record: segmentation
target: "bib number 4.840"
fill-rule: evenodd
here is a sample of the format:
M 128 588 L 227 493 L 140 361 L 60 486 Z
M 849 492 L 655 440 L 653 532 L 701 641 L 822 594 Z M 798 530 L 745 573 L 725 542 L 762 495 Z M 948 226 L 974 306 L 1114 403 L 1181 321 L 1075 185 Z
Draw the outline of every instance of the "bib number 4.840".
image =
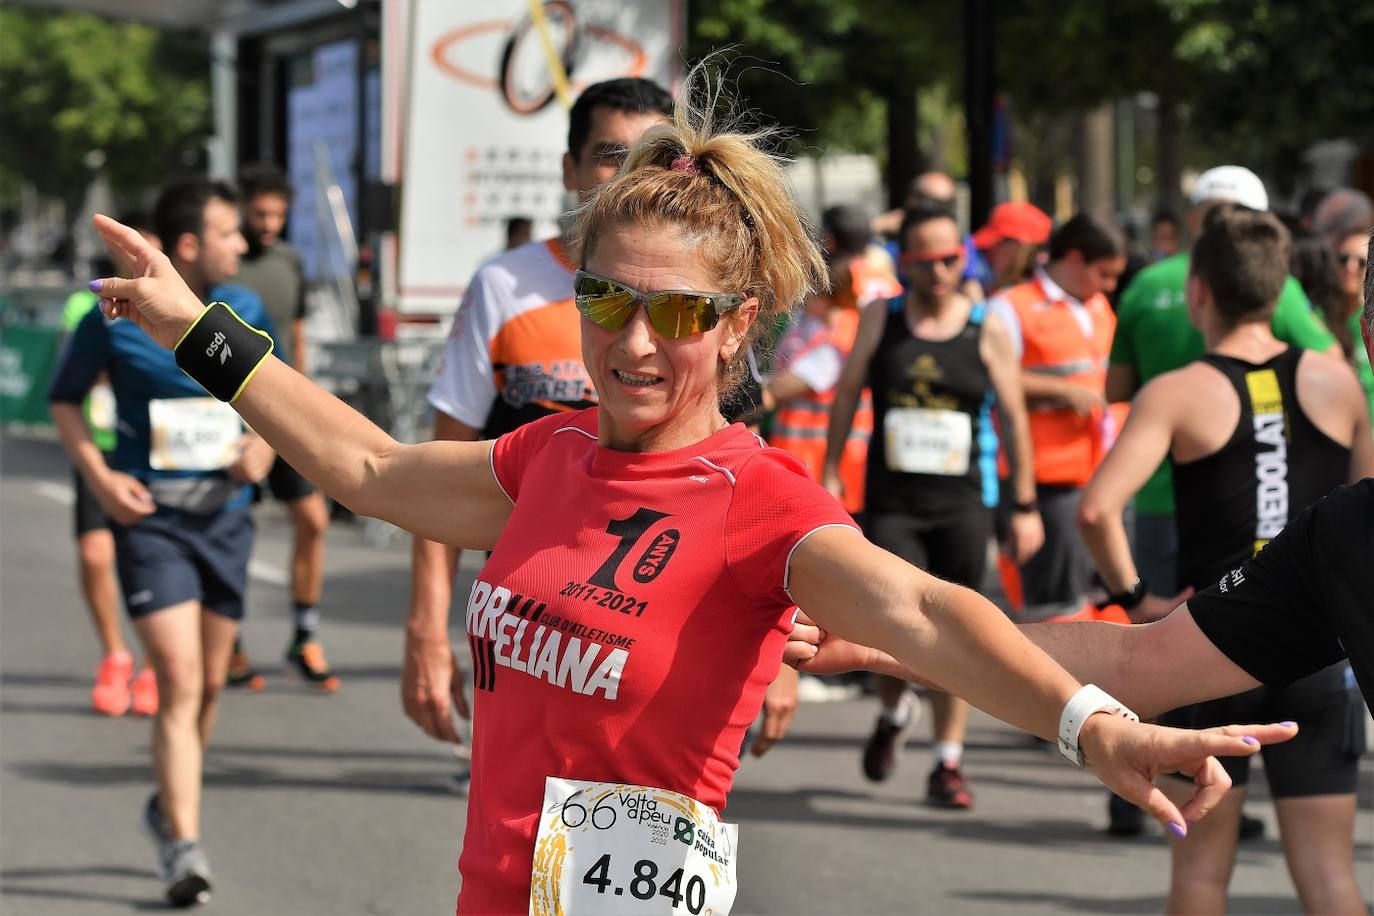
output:
M 648 859 L 640 859 L 633 864 L 633 879 L 624 885 L 618 884 L 612 879 L 613 857 L 608 853 L 602 855 L 582 877 L 582 884 L 594 886 L 598 894 L 622 895 L 628 887 L 629 893 L 637 899 L 647 901 L 659 896 L 667 898 L 674 910 L 683 907 L 694 916 L 702 913 L 706 900 L 706 882 L 700 875 L 687 875 L 684 887 L 684 869 L 680 867 L 674 870 L 662 884 L 658 884 L 659 869 L 657 863 Z

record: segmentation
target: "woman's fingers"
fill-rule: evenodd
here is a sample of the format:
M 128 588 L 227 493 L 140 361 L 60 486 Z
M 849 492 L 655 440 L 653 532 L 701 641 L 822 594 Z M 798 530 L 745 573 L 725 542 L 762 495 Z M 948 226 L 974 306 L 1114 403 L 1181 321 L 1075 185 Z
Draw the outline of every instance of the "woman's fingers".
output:
M 1139 797 L 1134 798 L 1124 793 L 1118 793 L 1136 803 L 1175 837 L 1181 838 L 1187 834 L 1187 822 L 1184 815 L 1162 790 L 1142 778 L 1136 787 Z
M 103 299 L 135 300 L 139 291 L 140 280 L 111 277 L 90 282 L 90 289 Z
M 1234 756 L 1241 757 L 1250 756 L 1258 752 L 1262 746 L 1288 740 L 1298 733 L 1295 722 L 1266 725 L 1233 725 L 1198 731 L 1168 729 L 1168 736 L 1171 761 L 1180 765 L 1180 771 L 1192 776 L 1192 770 L 1183 768 L 1184 763 L 1202 761 L 1211 757 Z
M 115 254 L 120 255 L 128 262 L 142 267 L 145 259 L 156 251 L 136 230 L 102 214 L 96 214 L 93 218 L 94 225 L 102 238 Z
M 1194 823 L 1208 814 L 1225 796 L 1232 786 L 1232 781 L 1217 758 L 1208 758 L 1193 776 L 1197 789 L 1194 794 L 1180 809 L 1186 823 Z

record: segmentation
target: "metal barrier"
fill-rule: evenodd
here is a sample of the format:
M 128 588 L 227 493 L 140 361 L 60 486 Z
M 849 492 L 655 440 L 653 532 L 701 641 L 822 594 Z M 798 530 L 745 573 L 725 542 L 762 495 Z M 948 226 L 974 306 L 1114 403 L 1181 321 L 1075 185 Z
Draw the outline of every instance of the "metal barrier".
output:
M 436 374 L 445 338 L 424 337 L 384 341 L 368 338 L 319 344 L 311 375 L 384 429 L 397 441 L 409 443 L 428 439 L 428 431 L 424 423 L 429 411 L 425 395 Z M 389 523 L 368 517 L 363 524 L 363 539 L 376 547 L 385 546 L 399 530 Z

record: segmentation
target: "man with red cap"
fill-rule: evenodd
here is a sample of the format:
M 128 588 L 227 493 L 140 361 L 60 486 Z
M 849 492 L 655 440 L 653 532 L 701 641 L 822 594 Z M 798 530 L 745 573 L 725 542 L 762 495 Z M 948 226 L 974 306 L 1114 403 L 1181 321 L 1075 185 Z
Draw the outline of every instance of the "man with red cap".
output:
M 986 224 L 971 236 L 973 245 L 985 258 L 990 269 L 991 279 L 983 292 L 989 295 L 1030 279 L 1040 251 L 1050 237 L 1052 222 L 1050 217 L 1034 205 L 1024 202 L 1006 202 L 994 208 Z

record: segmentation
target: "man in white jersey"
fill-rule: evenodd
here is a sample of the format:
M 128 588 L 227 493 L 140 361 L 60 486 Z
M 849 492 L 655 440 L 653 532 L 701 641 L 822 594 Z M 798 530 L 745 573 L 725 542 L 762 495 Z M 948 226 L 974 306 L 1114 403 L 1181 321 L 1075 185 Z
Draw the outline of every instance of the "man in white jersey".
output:
M 486 262 L 475 274 L 460 305 L 438 374 L 427 398 L 435 410 L 434 438 L 461 440 L 493 438 L 552 412 L 577 410 L 595 404 L 595 395 L 581 359 L 580 318 L 573 302 L 573 269 L 561 237 L 517 247 Z M 447 628 L 458 550 L 416 538 L 413 557 L 411 601 L 406 635 L 401 688 L 405 713 L 433 738 L 460 743 L 451 712 L 467 713 L 461 681 L 454 678 L 455 662 Z M 617 172 L 627 152 L 650 126 L 668 121 L 674 103 L 668 93 L 652 81 L 624 77 L 595 84 L 583 92 L 570 111 L 568 149 L 563 158 L 563 185 L 583 202 Z

